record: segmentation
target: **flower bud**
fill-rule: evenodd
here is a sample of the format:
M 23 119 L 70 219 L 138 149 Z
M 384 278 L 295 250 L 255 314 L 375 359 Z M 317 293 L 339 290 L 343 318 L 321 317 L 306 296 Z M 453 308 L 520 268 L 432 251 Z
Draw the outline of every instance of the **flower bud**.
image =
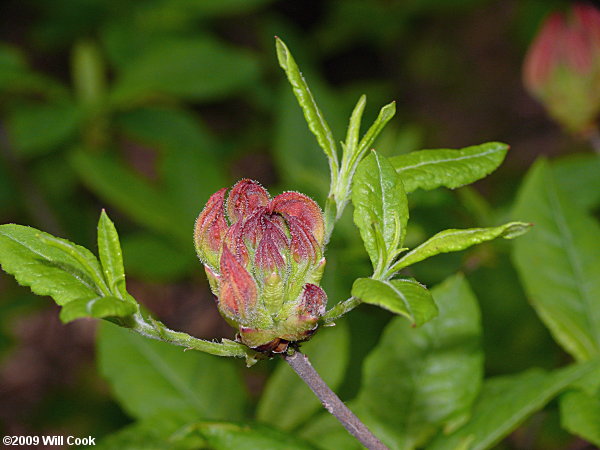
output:
M 565 14 L 553 13 L 543 23 L 526 56 L 524 66 L 524 84 L 531 94 L 544 104 L 549 114 L 569 132 L 578 133 L 586 133 L 593 127 L 600 111 L 600 11 L 591 5 L 577 4 Z
M 239 331 L 238 339 L 251 348 L 267 351 L 285 351 L 287 343 L 305 340 L 316 330 L 319 318 L 324 314 L 327 298 L 325 293 L 318 285 L 322 276 L 325 263 L 324 252 L 324 224 L 321 210 L 311 198 L 296 192 L 286 192 L 271 199 L 267 191 L 257 182 L 245 179 L 238 182 L 226 196 L 227 189 L 222 189 L 211 196 L 195 224 L 195 247 L 205 269 L 221 315 Z

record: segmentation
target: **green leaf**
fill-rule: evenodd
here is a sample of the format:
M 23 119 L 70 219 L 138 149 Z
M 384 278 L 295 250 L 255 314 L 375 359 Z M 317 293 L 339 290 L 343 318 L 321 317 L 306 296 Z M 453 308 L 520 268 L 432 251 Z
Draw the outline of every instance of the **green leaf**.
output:
M 98 224 L 97 237 L 99 254 L 105 278 L 108 283 L 110 289 L 113 294 L 123 300 L 129 297 L 126 290 L 125 283 L 125 277 L 121 247 L 118 234 L 113 222 L 109 218 L 103 209 Z
M 589 153 L 591 154 L 577 154 L 562 158 L 552 163 L 552 168 L 555 180 L 567 199 L 575 204 L 585 209 L 592 209 L 600 204 L 600 178 L 597 173 L 600 173 L 600 159 L 597 154 Z
M 582 391 L 570 391 L 563 394 L 560 399 L 560 407 L 561 423 L 564 428 L 570 432 L 583 438 L 593 444 L 600 446 L 600 391 L 593 396 L 589 395 Z
M 16 151 L 25 156 L 37 156 L 51 151 L 68 141 L 75 133 L 80 122 L 80 113 L 76 106 L 71 103 L 62 102 L 56 103 L 21 106 L 13 111 L 8 120 L 8 131 Z
M 352 201 L 354 205 L 354 221 L 359 230 L 375 272 L 384 270 L 391 261 L 397 254 L 403 243 L 408 219 L 408 206 L 401 180 L 387 159 L 374 151 L 359 164 L 354 180 L 354 185 L 352 191 Z
M 432 294 L 440 308 L 439 317 L 419 328 L 414 328 L 402 318 L 395 318 L 387 325 L 376 349 L 368 356 L 364 366 L 363 385 L 356 402 L 356 413 L 367 422 L 373 432 L 392 448 L 410 448 L 421 445 L 441 426 L 451 427 L 465 419 L 479 391 L 483 374 L 483 356 L 480 346 L 480 315 L 476 299 L 462 276 L 454 276 L 432 290 Z
M 189 242 L 191 224 L 187 224 L 182 214 L 163 193 L 138 175 L 125 165 L 110 155 L 99 155 L 78 151 L 72 155 L 71 162 L 82 181 L 99 196 L 121 210 L 142 225 L 160 232 L 170 238 L 176 238 L 183 245 Z
M 363 114 L 366 104 L 366 95 L 361 95 L 351 114 L 347 131 L 346 140 L 344 144 L 344 155 L 346 158 L 346 152 L 350 153 L 347 157 L 351 158 L 352 154 L 357 153 L 358 149 L 360 129 Z
M 591 364 L 579 364 L 551 372 L 535 369 L 516 375 L 497 377 L 486 381 L 472 412 L 470 421 L 462 427 L 447 436 L 439 435 L 427 449 L 431 450 L 457 448 L 465 442 L 469 442 L 468 450 L 481 450 L 491 448 L 503 438 L 516 428 L 528 417 L 545 406 L 550 400 L 576 380 L 593 368 Z
M 63 323 L 67 323 L 79 318 L 86 317 L 100 318 L 115 317 L 126 317 L 132 315 L 138 310 L 134 303 L 128 302 L 116 297 L 102 297 L 98 296 L 93 298 L 80 299 L 74 300 L 61 307 L 60 318 Z
M 126 426 L 120 429 L 115 432 L 101 438 L 94 447 L 95 450 L 112 450 L 116 449 L 123 450 L 190 450 L 191 447 L 185 442 L 175 442 L 169 438 L 182 427 L 182 423 L 181 419 L 170 415 L 158 415 Z
M 535 222 L 535 231 L 526 238 L 516 242 L 513 255 L 514 260 L 528 297 L 541 318 L 559 344 L 578 360 L 586 360 L 600 354 L 600 249 L 600 227 L 597 222 L 566 197 L 555 183 L 547 163 L 543 160 L 536 163 L 529 172 L 519 192 L 513 216 Z
M 119 75 L 111 96 L 113 105 L 127 106 L 161 94 L 171 95 L 194 100 L 215 100 L 235 93 L 256 81 L 259 74 L 259 67 L 257 61 L 251 54 L 226 45 L 216 40 L 203 37 L 204 38 L 163 40 L 152 46 L 128 64 Z
M 98 359 L 100 370 L 110 383 L 117 399 L 126 412 L 138 419 L 148 418 L 159 414 L 176 415 L 184 419 L 233 420 L 242 418 L 246 401 L 246 396 L 244 388 L 233 361 L 208 355 L 197 351 L 184 352 L 182 348 L 165 343 L 152 340 L 107 322 L 101 322 L 98 340 Z
M 375 121 L 360 141 L 357 154 L 361 155 L 370 150 L 374 142 L 387 123 L 392 119 L 395 114 L 396 110 L 395 102 L 392 102 L 381 108 L 378 116 Z
M 382 281 L 369 278 L 359 278 L 354 283 L 352 289 L 352 296 L 358 298 L 365 303 L 379 306 L 392 312 L 404 316 L 410 320 L 413 325 L 420 326 L 437 315 L 437 308 L 430 293 L 424 286 L 413 280 L 396 280 Z
M 95 280 L 102 277 L 100 265 L 93 255 L 86 249 L 30 227 L 12 224 L 0 225 L 0 263 L 3 270 L 15 277 L 19 284 L 30 287 L 35 294 L 51 296 L 58 305 L 64 305 L 74 300 L 85 298 L 89 299 L 109 293 L 105 286 L 98 286 Z
M 271 425 L 227 423 L 225 422 L 201 423 L 188 427 L 188 435 L 194 433 L 203 438 L 209 449 L 216 450 L 254 450 L 258 449 L 281 450 L 313 450 L 314 447 L 291 435 L 278 430 Z
M 275 425 L 279 429 L 292 430 L 322 408 L 321 404 L 308 387 L 285 363 L 280 362 L 274 372 L 270 377 L 261 396 L 257 409 L 257 419 L 262 422 Z M 308 355 L 313 365 L 331 389 L 335 390 L 343 381 L 349 358 L 349 333 L 345 322 L 340 322 L 334 327 L 330 327 L 320 330 L 317 336 L 302 346 L 302 351 Z
M 276 37 L 276 46 L 278 61 L 282 69 L 284 70 L 299 104 L 303 111 L 306 120 L 311 131 L 315 136 L 320 146 L 328 157 L 333 168 L 337 168 L 337 150 L 334 138 L 329 127 L 300 71 L 288 48 L 282 40 Z
M 499 237 L 507 239 L 513 239 L 527 232 L 532 224 L 521 222 L 511 222 L 501 226 L 486 228 L 456 229 L 449 229 L 438 233 L 419 246 L 407 253 L 395 263 L 390 272 L 394 272 L 433 256 L 443 253 L 462 251 L 474 245 L 495 239 Z
M 450 188 L 456 188 L 476 181 L 486 176 L 495 170 L 502 162 L 509 148 L 505 143 L 491 142 L 458 150 L 450 149 L 422 150 L 390 158 L 391 162 L 400 175 L 407 193 L 411 192 L 419 188 L 430 190 L 442 186 Z

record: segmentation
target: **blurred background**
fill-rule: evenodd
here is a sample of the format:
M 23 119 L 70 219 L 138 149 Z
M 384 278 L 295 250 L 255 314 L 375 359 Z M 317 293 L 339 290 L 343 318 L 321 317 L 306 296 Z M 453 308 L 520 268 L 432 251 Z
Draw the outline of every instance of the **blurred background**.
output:
M 327 164 L 307 126 L 276 59 L 273 36 L 280 36 L 292 51 L 338 139 L 342 140 L 349 115 L 360 94 L 368 94 L 364 124 L 372 122 L 381 106 L 395 99 L 398 112 L 375 146 L 386 156 L 426 148 L 458 148 L 495 140 L 512 145 L 505 163 L 493 175 L 467 189 L 415 192 L 411 197 L 411 221 L 407 245 L 413 246 L 440 229 L 495 225 L 506 219 L 521 178 L 537 156 L 562 157 L 591 150 L 588 144 L 564 134 L 522 87 L 521 66 L 528 45 L 547 12 L 568 3 L 560 0 L 309 0 L 301 2 L 268 0 L 140 0 L 133 2 L 109 0 L 3 0 L 0 7 L 0 223 L 12 222 L 30 225 L 95 249 L 95 227 L 101 208 L 107 209 L 121 236 L 130 293 L 170 327 L 204 338 L 233 337 L 233 332 L 217 314 L 202 268 L 195 257 L 191 237 L 194 220 L 210 194 L 244 176 L 258 180 L 274 193 L 294 189 L 310 194 L 323 206 L 328 186 Z M 57 434 L 101 437 L 131 421 L 112 399 L 106 383 L 94 368 L 94 321 L 84 319 L 65 326 L 58 321 L 58 309 L 50 299 L 35 296 L 0 271 L 0 432 L 13 435 Z M 509 374 L 534 366 L 553 368 L 568 360 L 529 306 L 510 261 L 506 241 L 455 254 L 443 255 L 415 267 L 410 274 L 430 286 L 459 270 L 465 272 L 482 306 L 487 375 Z M 369 274 L 369 264 L 348 210 L 335 232 L 328 254 L 328 268 L 324 285 L 331 303 L 347 298 L 354 278 Z M 360 364 L 390 316 L 383 311 L 365 306 L 347 316 L 352 333 L 352 361 L 340 394 L 351 399 L 360 384 Z M 550 408 L 508 439 L 506 448 L 526 448 L 528 426 L 547 429 L 547 448 L 564 448 L 573 439 L 559 430 L 557 414 Z M 274 361 L 243 371 L 250 394 L 257 397 Z

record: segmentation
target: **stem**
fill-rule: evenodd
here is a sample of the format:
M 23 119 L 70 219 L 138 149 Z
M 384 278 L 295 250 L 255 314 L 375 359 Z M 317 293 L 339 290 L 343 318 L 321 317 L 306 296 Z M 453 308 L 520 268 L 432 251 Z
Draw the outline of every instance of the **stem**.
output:
M 354 297 L 351 297 L 346 300 L 337 304 L 331 309 L 324 314 L 321 319 L 325 324 L 330 323 L 342 316 L 356 307 L 362 303 L 361 300 Z
M 287 354 L 282 355 L 283 358 L 298 375 L 310 388 L 320 400 L 325 408 L 334 416 L 335 416 L 346 429 L 350 433 L 362 444 L 370 450 L 389 450 L 360 420 L 341 400 L 329 387 L 319 375 L 311 364 L 306 355 L 297 351 L 291 355 Z

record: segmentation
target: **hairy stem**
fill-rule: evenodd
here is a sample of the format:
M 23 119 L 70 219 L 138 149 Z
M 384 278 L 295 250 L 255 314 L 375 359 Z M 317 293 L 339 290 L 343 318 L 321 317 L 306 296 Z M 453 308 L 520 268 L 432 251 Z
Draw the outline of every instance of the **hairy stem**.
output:
M 290 355 L 286 354 L 282 355 L 283 358 L 298 375 L 310 388 L 320 400 L 325 408 L 334 416 L 335 416 L 346 429 L 350 433 L 362 444 L 369 449 L 382 450 L 388 449 L 360 420 L 340 399 L 329 387 L 319 375 L 311 364 L 306 355 L 297 351 Z
M 361 304 L 361 300 L 354 297 L 351 297 L 346 300 L 338 303 L 331 309 L 324 314 L 321 319 L 325 324 L 331 323 L 356 307 Z

